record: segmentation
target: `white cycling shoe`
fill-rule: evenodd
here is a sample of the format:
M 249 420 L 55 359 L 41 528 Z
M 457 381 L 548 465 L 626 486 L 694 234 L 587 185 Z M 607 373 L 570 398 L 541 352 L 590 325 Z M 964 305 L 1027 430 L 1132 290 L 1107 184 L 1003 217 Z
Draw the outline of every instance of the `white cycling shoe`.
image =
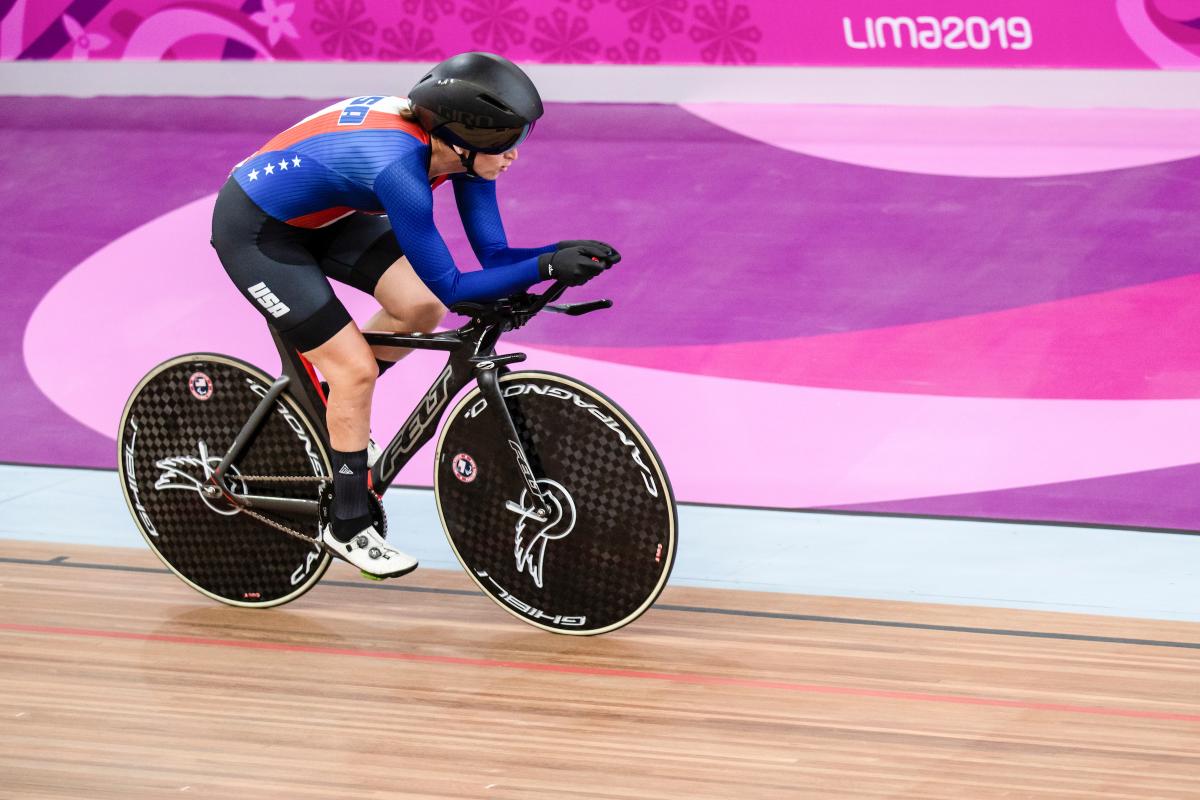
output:
M 418 565 L 418 560 L 388 545 L 371 525 L 357 534 L 348 542 L 343 542 L 334 537 L 330 526 L 324 526 L 321 530 L 321 542 L 331 552 L 345 560 L 368 575 L 378 578 L 389 578 L 398 577 L 414 570 Z

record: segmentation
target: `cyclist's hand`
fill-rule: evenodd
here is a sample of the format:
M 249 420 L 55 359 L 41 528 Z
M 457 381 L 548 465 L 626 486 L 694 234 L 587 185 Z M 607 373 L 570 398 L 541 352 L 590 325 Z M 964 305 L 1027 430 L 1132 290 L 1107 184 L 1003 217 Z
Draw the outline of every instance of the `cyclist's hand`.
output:
M 571 286 L 582 285 L 609 267 L 607 259 L 608 251 L 590 244 L 572 246 L 539 256 L 538 263 L 541 278 L 557 280 Z
M 586 246 L 598 248 L 606 252 L 602 260 L 606 261 L 608 266 L 612 266 L 621 260 L 621 255 L 614 247 L 604 242 L 596 240 L 566 240 L 557 243 L 556 248 L 560 250 L 571 247 L 580 246 Z

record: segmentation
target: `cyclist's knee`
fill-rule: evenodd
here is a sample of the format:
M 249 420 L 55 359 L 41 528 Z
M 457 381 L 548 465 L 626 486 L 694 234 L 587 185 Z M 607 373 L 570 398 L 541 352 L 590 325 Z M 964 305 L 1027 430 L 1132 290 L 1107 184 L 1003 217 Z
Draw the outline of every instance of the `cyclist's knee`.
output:
M 353 322 L 347 322 L 342 328 L 318 346 L 304 352 L 332 387 L 352 388 L 356 386 L 370 388 L 379 372 L 372 351 Z
M 415 331 L 430 333 L 435 330 L 441 323 L 447 312 L 446 306 L 436 301 L 418 303 L 411 309 L 408 320 Z
M 363 393 L 368 393 L 372 391 L 379 373 L 377 364 L 373 357 L 368 358 L 357 358 L 338 364 L 333 369 L 325 371 L 325 376 L 332 391 L 344 391 L 356 394 Z

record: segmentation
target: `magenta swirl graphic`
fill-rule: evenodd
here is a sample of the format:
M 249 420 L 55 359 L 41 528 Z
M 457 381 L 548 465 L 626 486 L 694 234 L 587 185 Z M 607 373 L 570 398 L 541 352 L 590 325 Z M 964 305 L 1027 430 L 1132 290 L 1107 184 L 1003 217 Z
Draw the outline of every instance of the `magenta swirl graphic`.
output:
M 1163 35 L 1182 48 L 1194 54 L 1200 59 L 1200 3 L 1195 0 L 1147 0 L 1146 7 L 1149 18 Z
M 1161 67 L 1168 68 L 1200 69 L 1200 0 L 1117 0 L 1117 12 L 1127 34 L 1138 47 Z

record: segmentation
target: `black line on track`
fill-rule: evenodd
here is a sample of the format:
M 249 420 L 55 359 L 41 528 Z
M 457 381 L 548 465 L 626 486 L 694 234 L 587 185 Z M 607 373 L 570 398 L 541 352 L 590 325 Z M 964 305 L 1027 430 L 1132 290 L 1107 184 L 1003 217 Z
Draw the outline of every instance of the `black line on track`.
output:
M 115 474 L 117 470 L 113 467 L 80 466 L 20 461 L 0 460 L 0 466 L 27 467 L 50 469 L 73 470 L 100 472 L 107 472 Z
M 810 515 L 853 516 L 860 517 L 969 522 L 1057 527 L 1090 530 L 1132 532 L 1196 536 L 1200 536 L 1200 530 L 1180 528 L 1031 519 L 1016 519 L 982 516 L 923 514 L 908 512 L 869 511 L 838 508 L 782 507 L 740 504 L 709 503 L 698 501 L 679 501 L 676 505 L 689 507 L 776 512 Z M 76 466 L 0 460 L 0 466 L 24 466 L 55 469 L 73 469 L 117 473 L 114 467 Z M 430 486 L 391 484 L 389 488 L 425 491 L 432 491 Z
M 704 507 L 790 512 L 802 514 L 923 520 L 957 522 L 970 522 L 1027 526 L 1070 528 L 1074 529 L 1200 536 L 1200 530 L 1163 527 L 1029 519 L 1016 519 L 978 516 L 923 514 L 908 512 L 892 512 L 840 509 L 777 508 L 750 506 L 727 506 L 697 502 L 680 504 Z
M 68 560 L 69 556 L 61 555 L 50 559 L 31 559 L 8 557 L 0 557 L 0 563 L 4 563 L 39 566 L 49 566 L 111 571 L 141 573 L 156 573 L 171 574 L 169 569 L 161 568 L 143 567 L 128 565 L 94 564 L 83 562 L 72 562 Z
M 980 635 L 1162 647 L 1200 650 L 1200 642 L 1184 642 L 1052 632 L 1027 631 L 1014 629 L 988 628 L 852 618 L 779 612 L 656 603 L 653 608 L 663 611 L 804 622 L 960 633 Z M 50 559 L 32 559 L 0 557 L 0 563 L 139 573 L 171 574 L 169 569 L 126 565 L 98 564 L 68 561 L 69 556 L 61 555 Z M 475 591 L 350 581 L 324 580 L 320 584 L 349 588 L 453 596 L 476 596 L 482 593 Z
M 915 623 L 884 620 L 875 620 L 799 614 L 673 605 L 656 603 L 653 607 L 662 610 L 673 610 L 699 613 L 831 623 L 837 624 L 950 632 L 1013 637 L 1123 644 L 1191 649 L 1200 649 L 1200 642 L 1180 642 L 1066 633 L 1028 631 L 1009 629 Z

